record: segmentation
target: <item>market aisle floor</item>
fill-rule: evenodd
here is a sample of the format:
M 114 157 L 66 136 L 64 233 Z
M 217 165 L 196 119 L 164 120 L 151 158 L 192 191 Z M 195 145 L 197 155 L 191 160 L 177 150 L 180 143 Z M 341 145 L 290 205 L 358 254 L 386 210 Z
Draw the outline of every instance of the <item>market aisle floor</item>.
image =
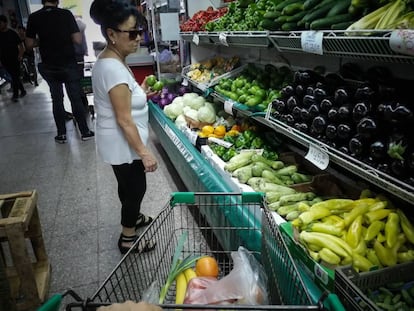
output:
M 70 287 L 84 297 L 92 295 L 122 257 L 116 245 L 120 230 L 120 205 L 117 198 L 116 181 L 110 166 L 97 159 L 94 140 L 82 142 L 79 133 L 72 122 L 67 123 L 68 144 L 56 144 L 54 138 L 56 131 L 51 109 L 52 105 L 46 82 L 42 81 L 36 88 L 26 84 L 27 96 L 14 103 L 10 100 L 11 95 L 3 87 L 0 98 L 0 193 L 11 193 L 34 189 L 38 191 L 39 198 L 38 205 L 45 242 L 52 267 L 50 294 L 59 293 Z M 154 216 L 167 204 L 170 193 L 174 191 L 185 191 L 183 184 L 158 141 L 152 133 L 150 147 L 159 160 L 159 169 L 154 173 L 148 175 L 148 190 L 143 203 L 143 212 Z M 69 104 L 65 103 L 70 111 Z

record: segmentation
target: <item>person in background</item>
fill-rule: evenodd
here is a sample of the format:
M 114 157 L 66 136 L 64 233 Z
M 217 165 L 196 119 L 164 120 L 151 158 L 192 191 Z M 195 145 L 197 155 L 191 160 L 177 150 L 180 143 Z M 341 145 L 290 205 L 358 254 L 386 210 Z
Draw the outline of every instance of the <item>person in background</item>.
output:
M 81 138 L 84 142 L 94 137 L 94 132 L 89 129 L 86 119 L 86 110 L 82 104 L 81 93 L 80 77 L 75 55 L 74 44 L 81 44 L 81 35 L 75 19 L 73 15 L 69 10 L 58 8 L 59 0 L 42 0 L 43 8 L 29 15 L 26 33 L 26 48 L 31 49 L 38 44 L 42 62 L 38 64 L 39 72 L 49 85 L 53 104 L 53 112 L 54 118 L 57 128 L 57 135 L 54 140 L 58 143 L 64 143 L 67 141 L 66 132 L 63 85 L 65 85 L 66 91 L 70 100 L 73 114 L 81 133 Z
M 8 18 L 4 15 L 0 15 L 0 60 L 3 66 L 12 78 L 11 85 L 13 93 L 12 100 L 17 103 L 19 96 L 19 90 L 20 92 L 20 97 L 23 97 L 27 94 L 21 80 L 20 73 L 20 63 L 22 59 L 24 51 L 24 47 L 18 35 L 15 31 L 8 28 Z
M 25 48 L 24 54 L 23 57 L 27 58 L 27 63 L 30 76 L 31 75 L 33 75 L 33 80 L 34 86 L 38 86 L 37 72 L 35 62 L 35 56 L 34 51 L 35 50 L 31 49 L 30 50 Z M 26 36 L 26 28 L 20 25 L 17 28 L 17 32 L 20 38 L 23 43 L 24 44 Z
M 126 253 L 137 239 L 136 229 L 151 223 L 152 218 L 140 212 L 142 200 L 146 191 L 146 173 L 153 172 L 157 169 L 157 160 L 147 146 L 149 131 L 147 97 L 156 94 L 149 91 L 145 78 L 140 87 L 132 72 L 125 62 L 127 55 L 135 52 L 139 46 L 143 17 L 137 10 L 136 6 L 130 4 L 130 0 L 94 0 L 90 9 L 90 14 L 94 22 L 101 26 L 101 31 L 107 42 L 107 46 L 99 55 L 92 69 L 92 83 L 96 116 L 96 140 L 97 150 L 102 159 L 111 165 L 118 183 L 118 194 L 121 204 L 121 218 L 122 232 L 118 241 L 118 246 L 121 253 Z M 133 249 L 139 251 L 148 251 L 154 248 L 155 244 L 150 241 L 146 244 Z
M 82 36 L 82 40 L 81 44 L 74 44 L 76 59 L 78 66 L 79 73 L 83 78 L 84 74 L 84 57 L 89 55 L 88 54 L 88 50 L 85 33 L 86 25 L 83 21 L 82 22 L 81 16 L 76 16 L 76 21 Z M 81 96 L 82 102 L 85 108 L 88 108 L 88 102 L 87 97 L 84 91 L 81 86 Z

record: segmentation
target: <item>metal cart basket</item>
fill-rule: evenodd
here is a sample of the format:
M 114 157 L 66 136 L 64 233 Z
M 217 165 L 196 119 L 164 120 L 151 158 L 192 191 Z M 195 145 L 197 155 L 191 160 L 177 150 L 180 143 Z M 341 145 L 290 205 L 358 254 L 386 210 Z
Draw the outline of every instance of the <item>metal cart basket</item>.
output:
M 148 240 L 156 241 L 156 248 L 148 253 L 128 252 L 110 274 L 92 297 L 83 303 L 74 303 L 67 305 L 67 310 L 94 310 L 100 306 L 128 300 L 139 301 L 143 299 L 143 295 L 154 282 L 160 288 L 166 281 L 177 243 L 184 232 L 188 235 L 181 254 L 183 259 L 189 255 L 209 255 L 216 258 L 220 268 L 220 278 L 227 274 L 234 268 L 230 253 L 237 250 L 239 246 L 244 246 L 262 263 L 269 280 L 267 287 L 270 305 L 249 306 L 237 305 L 175 305 L 175 283 L 170 287 L 162 307 L 164 309 L 184 309 L 257 310 L 323 310 L 322 302 L 313 303 L 277 226 L 271 227 L 271 215 L 264 211 L 265 204 L 263 193 L 202 193 L 184 192 L 182 193 L 173 193 L 169 202 L 137 240 L 133 247 L 138 247 Z M 213 215 L 217 218 L 214 224 L 221 224 L 212 226 L 206 220 Z

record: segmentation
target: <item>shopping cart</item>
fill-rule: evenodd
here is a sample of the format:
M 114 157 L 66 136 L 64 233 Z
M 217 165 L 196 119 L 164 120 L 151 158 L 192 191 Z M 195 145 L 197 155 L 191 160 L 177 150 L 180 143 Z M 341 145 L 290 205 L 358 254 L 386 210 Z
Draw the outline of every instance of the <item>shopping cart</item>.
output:
M 133 246 L 136 247 L 149 239 L 157 243 L 155 250 L 147 253 L 140 253 L 130 250 L 122 259 L 91 298 L 83 302 L 74 302 L 67 305 L 66 310 L 94 310 L 98 307 L 128 300 L 139 301 L 144 299 L 148 289 L 157 284 L 159 289 L 166 281 L 178 241 L 184 233 L 189 234 L 181 251 L 182 258 L 192 255 L 209 255 L 215 257 L 219 264 L 221 277 L 228 274 L 234 268 L 230 254 L 242 245 L 262 263 L 269 280 L 267 287 L 270 305 L 249 306 L 237 305 L 175 305 L 175 284 L 171 286 L 161 307 L 166 310 L 171 309 L 204 309 L 239 310 L 343 310 L 335 294 L 323 295 L 319 301 L 314 303 L 277 227 L 273 225 L 271 215 L 264 209 L 265 205 L 262 193 L 200 193 L 184 192 L 172 194 L 168 204 L 145 230 Z M 41 311 L 54 311 L 49 308 Z
M 92 84 L 92 68 L 94 64 L 94 62 L 79 62 L 78 65 L 82 68 L 83 74 L 80 81 L 81 85 L 81 87 L 85 96 L 94 94 L 93 93 Z M 92 119 L 96 118 L 95 117 L 95 113 L 93 104 L 88 104 L 88 110 Z

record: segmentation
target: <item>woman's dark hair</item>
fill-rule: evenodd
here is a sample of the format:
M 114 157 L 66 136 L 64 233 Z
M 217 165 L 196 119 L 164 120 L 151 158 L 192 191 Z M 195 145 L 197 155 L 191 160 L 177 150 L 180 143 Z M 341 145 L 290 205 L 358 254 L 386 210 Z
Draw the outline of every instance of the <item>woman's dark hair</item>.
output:
M 142 27 L 145 23 L 145 18 L 137 9 L 136 5 L 132 4 L 131 0 L 94 0 L 91 6 L 90 11 L 90 15 L 95 23 L 101 26 L 101 31 L 106 40 L 107 38 L 106 30 L 109 28 L 116 29 L 131 16 L 136 17 L 137 23 L 137 28 Z

